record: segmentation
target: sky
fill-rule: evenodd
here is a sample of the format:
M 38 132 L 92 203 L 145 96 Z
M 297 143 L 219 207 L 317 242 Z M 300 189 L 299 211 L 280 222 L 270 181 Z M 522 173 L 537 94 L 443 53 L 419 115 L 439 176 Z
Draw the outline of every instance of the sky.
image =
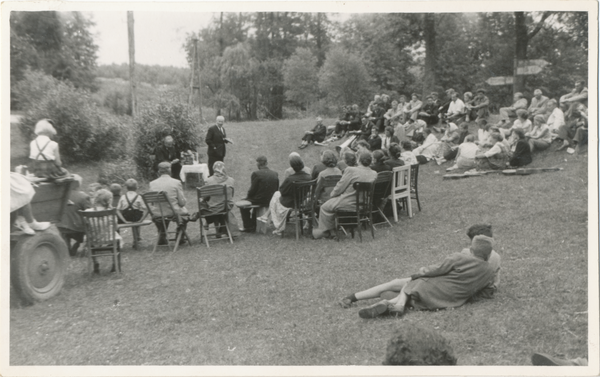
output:
M 186 12 L 149 12 L 135 11 L 134 16 L 135 56 L 136 63 L 140 64 L 185 67 L 187 64 L 184 51 L 182 47 L 186 34 L 199 30 L 209 24 L 214 13 Z M 86 16 L 90 17 L 96 24 L 92 31 L 94 35 L 95 42 L 99 47 L 97 65 L 128 63 L 128 42 L 127 19 L 126 11 L 95 11 L 93 12 L 83 12 Z

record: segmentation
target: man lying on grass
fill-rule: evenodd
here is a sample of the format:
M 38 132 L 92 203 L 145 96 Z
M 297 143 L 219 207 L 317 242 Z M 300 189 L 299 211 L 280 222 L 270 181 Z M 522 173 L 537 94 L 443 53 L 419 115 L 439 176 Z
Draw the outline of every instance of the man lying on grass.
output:
M 441 264 L 422 268 L 415 274 L 408 278 L 397 279 L 351 295 L 343 299 L 340 303 L 343 307 L 347 308 L 355 301 L 380 297 L 390 298 L 390 293 L 396 294 L 396 298 L 386 299 L 359 311 L 359 317 L 364 318 L 372 318 L 385 313 L 394 313 L 403 314 L 406 307 L 411 307 L 417 310 L 429 310 L 463 306 L 468 300 L 492 296 L 497 283 L 496 278 L 500 263 L 499 256 L 490 259 L 493 246 L 493 238 L 483 235 L 475 235 L 472 240 L 471 247 L 459 253 L 454 253 L 444 259 Z

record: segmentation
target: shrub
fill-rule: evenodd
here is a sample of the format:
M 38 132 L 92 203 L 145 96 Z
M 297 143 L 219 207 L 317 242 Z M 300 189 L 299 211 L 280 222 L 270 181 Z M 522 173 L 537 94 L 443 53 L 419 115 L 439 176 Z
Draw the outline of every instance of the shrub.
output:
M 26 138 L 31 140 L 35 137 L 33 130 L 37 121 L 44 118 L 53 119 L 57 132 L 56 141 L 60 144 L 61 157 L 67 162 L 94 161 L 121 157 L 126 155 L 126 147 L 128 132 L 123 120 L 98 107 L 91 99 L 87 91 L 76 89 L 71 85 L 60 81 L 55 87 L 47 90 L 39 101 L 32 104 L 19 124 L 21 131 Z
M 111 91 L 104 96 L 103 106 L 111 109 L 114 114 L 121 115 L 132 115 L 132 109 L 131 98 L 129 92 L 116 89 Z
M 25 110 L 31 107 L 42 100 L 46 93 L 54 89 L 59 85 L 60 81 L 57 79 L 40 71 L 34 71 L 27 69 L 24 73 L 24 78 L 13 85 L 12 96 L 11 100 L 14 105 L 14 108 Z
M 102 180 L 107 182 L 108 184 L 113 183 L 117 183 L 123 185 L 127 179 L 133 178 L 139 181 L 140 177 L 137 172 L 137 169 L 134 161 L 130 158 L 122 158 L 110 162 L 106 162 L 102 164 L 102 168 L 100 169 L 99 176 Z
M 196 150 L 203 140 L 202 136 L 200 136 L 203 131 L 197 124 L 197 122 L 190 113 L 187 105 L 171 102 L 164 99 L 159 104 L 143 107 L 140 111 L 138 116 L 135 120 L 136 140 L 134 150 L 134 160 L 136 164 L 138 175 L 143 178 L 149 180 L 154 179 L 156 175 L 154 168 L 154 156 L 156 147 L 162 143 L 162 139 L 168 134 L 173 135 L 175 147 L 180 150 Z

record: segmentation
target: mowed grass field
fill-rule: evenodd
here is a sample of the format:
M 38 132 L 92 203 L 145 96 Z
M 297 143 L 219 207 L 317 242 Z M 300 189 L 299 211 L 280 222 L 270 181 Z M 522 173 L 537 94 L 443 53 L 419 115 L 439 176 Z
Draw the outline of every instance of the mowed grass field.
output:
M 23 308 L 12 294 L 10 313 L 10 365 L 380 365 L 384 357 L 386 344 L 394 330 L 405 326 L 419 326 L 439 332 L 450 341 L 460 365 L 529 365 L 532 352 L 587 358 L 588 306 L 588 157 L 555 152 L 556 143 L 550 150 L 537 154 L 531 167 L 562 167 L 563 171 L 522 176 L 493 175 L 456 180 L 441 179 L 448 164 L 439 166 L 431 162 L 420 167 L 419 186 L 422 207 L 411 220 L 403 211 L 398 225 L 378 227 L 373 240 L 368 233 L 363 242 L 344 237 L 340 242 L 305 238 L 295 241 L 293 226 L 288 226 L 284 239 L 270 235 L 244 234 L 233 243 L 215 243 L 209 248 L 200 243 L 198 223 L 190 223 L 188 231 L 195 245 L 182 247 L 175 254 L 160 250 L 151 255 L 155 229 L 143 228 L 144 248 L 132 250 L 130 233 L 124 232 L 123 274 L 109 274 L 110 261 L 101 261 L 102 275 L 89 277 L 84 258 L 71 258 L 63 292 L 51 300 Z M 465 229 L 476 222 L 491 222 L 502 262 L 501 279 L 497 297 L 451 310 L 410 312 L 402 318 L 385 317 L 369 320 L 358 318 L 358 310 L 374 301 L 365 301 L 347 310 L 337 306 L 337 300 L 349 294 L 398 277 L 409 276 L 422 266 L 439 262 L 447 255 L 470 245 Z M 235 178 L 235 200 L 245 197 L 257 155 L 266 155 L 270 168 L 283 176 L 289 152 L 297 150 L 303 131 L 314 126 L 314 119 L 226 124 L 228 134 L 236 143 L 228 147 L 225 162 L 229 175 Z M 83 176 L 85 187 L 96 179 L 99 164 L 80 164 L 66 168 Z M 323 147 L 311 146 L 299 152 L 311 168 Z M 195 191 L 186 189 L 189 210 L 197 209 Z M 16 157 L 25 146 L 13 136 L 11 156 Z

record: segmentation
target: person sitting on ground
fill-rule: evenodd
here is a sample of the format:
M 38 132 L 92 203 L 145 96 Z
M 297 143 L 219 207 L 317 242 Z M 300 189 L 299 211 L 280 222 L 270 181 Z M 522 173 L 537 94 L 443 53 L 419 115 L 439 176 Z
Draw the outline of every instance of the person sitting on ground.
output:
M 359 166 L 355 167 L 347 167 L 344 172 L 341 179 L 331 192 L 330 199 L 321 206 L 319 213 L 318 227 L 313 229 L 313 237 L 317 239 L 329 236 L 331 235 L 331 231 L 335 230 L 335 221 L 334 219 L 336 210 L 347 211 L 356 211 L 356 193 L 353 187 L 354 182 L 374 182 L 378 173 L 370 168 L 372 158 L 370 153 L 361 153 L 359 157 Z
M 84 211 L 87 212 L 102 211 L 112 209 L 112 204 L 113 194 L 109 190 L 103 189 L 99 189 L 96 193 L 95 197 L 93 199 L 92 206 Z M 107 227 L 100 230 L 107 235 L 109 235 L 114 232 L 114 238 L 117 243 L 118 250 L 120 250 L 122 246 L 123 241 L 121 236 L 114 228 L 112 223 L 109 223 Z M 93 271 L 96 275 L 100 273 L 99 268 L 99 264 L 96 258 L 92 255 L 93 263 Z M 114 260 L 113 261 L 112 267 L 110 272 L 115 272 L 116 268 Z M 119 252 L 118 260 L 120 265 L 120 254 Z M 115 227 L 118 224 L 114 224 Z M 108 236 L 111 238 L 113 236 Z
M 575 143 L 574 139 L 576 134 L 581 127 L 587 132 L 587 110 L 583 105 L 579 105 L 579 108 L 572 111 L 572 115 L 565 125 L 559 127 L 557 134 L 557 139 L 563 140 L 562 145 L 556 150 L 558 151 L 562 150 L 566 148 L 573 148 Z
M 335 176 L 333 175 L 341 176 L 342 172 L 337 166 L 337 159 L 334 153 L 330 150 L 326 150 L 321 157 L 321 161 L 326 168 L 320 172 L 316 178 L 317 180 L 317 185 L 315 191 L 315 197 L 318 203 L 323 203 L 330 199 L 330 194 L 334 187 L 323 187 L 324 178 L 328 176 Z
M 400 115 L 398 119 L 398 124 L 402 124 L 406 123 L 407 119 L 405 115 L 406 110 L 408 105 L 408 103 L 407 99 L 405 95 L 400 95 L 398 102 L 397 111 Z
M 455 164 L 449 168 L 445 171 L 450 171 L 458 169 L 463 169 L 467 170 L 470 169 L 475 168 L 475 157 L 479 149 L 479 147 L 474 143 L 475 139 L 474 135 L 469 135 L 465 138 L 464 142 L 459 145 L 457 149 L 457 153 L 455 157 Z
M 147 209 L 141 195 L 137 194 L 138 186 L 138 182 L 134 179 L 129 179 L 124 183 L 127 190 L 125 194 L 120 197 L 115 207 L 117 208 L 117 214 L 122 223 L 136 223 L 141 221 L 147 216 Z
M 381 101 L 380 105 L 383 109 L 385 114 L 391 107 L 391 100 L 390 96 L 386 94 L 382 94 L 381 97 Z
M 60 155 L 58 143 L 50 139 L 56 136 L 57 132 L 53 125 L 53 121 L 46 119 L 42 119 L 35 124 L 34 132 L 37 136 L 30 144 L 30 171 L 37 177 L 41 178 L 54 179 L 63 178 L 69 175 L 68 171 L 62 167 L 62 161 Z
M 439 101 L 440 105 L 439 109 L 439 113 L 442 119 L 445 119 L 447 114 L 448 109 L 452 100 L 451 93 L 455 91 L 453 88 L 450 88 L 445 91 L 446 97 L 446 98 L 445 102 Z M 434 98 L 434 103 L 435 101 L 435 96 Z
M 243 200 L 247 201 L 254 205 L 262 207 L 269 207 L 270 202 L 272 197 L 279 187 L 279 182 L 278 173 L 268 168 L 267 158 L 263 155 L 256 158 L 257 170 L 251 174 L 251 184 L 246 196 Z M 257 215 L 256 208 L 240 207 L 240 213 L 244 229 L 241 232 L 255 232 L 257 224 L 256 223 Z
M 434 158 L 435 158 L 438 165 L 439 165 L 447 161 L 447 160 L 443 157 L 451 152 L 453 148 L 457 148 L 459 144 L 459 140 L 460 136 L 458 132 L 458 128 L 455 123 L 449 122 L 451 123 L 443 124 L 445 130 L 444 134 L 439 141 L 438 147 L 434 154 Z
M 395 331 L 392 337 L 388 342 L 385 359 L 382 365 L 457 365 L 457 359 L 449 342 L 441 335 L 433 330 L 427 329 L 417 326 L 403 326 Z
M 384 115 L 387 110 L 383 107 L 383 103 L 381 99 L 380 101 L 375 103 L 371 108 L 371 113 L 368 117 L 371 122 L 377 127 L 378 131 L 384 127 L 384 122 L 385 120 Z
M 294 168 L 290 167 L 284 171 L 284 180 L 288 178 L 291 175 L 295 174 Z M 299 154 L 296 152 L 291 152 L 288 158 L 290 162 L 292 158 L 292 157 L 296 157 L 301 158 Z M 310 167 L 304 165 L 303 170 L 307 174 L 311 175 L 311 171 Z
M 525 134 L 522 129 L 518 128 L 513 131 L 513 135 L 516 139 L 515 148 L 510 159 L 509 164 L 512 167 L 519 167 L 527 165 L 531 163 L 532 161 L 531 147 L 530 146 L 526 139 Z
M 551 132 L 554 134 L 558 133 L 558 129 L 565 124 L 565 120 L 564 113 L 560 107 L 558 107 L 558 102 L 554 99 L 550 99 L 547 103 L 548 118 L 546 122 Z
M 457 142 L 449 147 L 451 148 L 445 152 L 443 156 L 443 160 L 450 161 L 455 159 L 458 152 L 458 148 L 463 142 L 464 144 L 465 139 L 469 134 L 469 123 L 465 122 L 459 125 L 459 129 L 456 131 L 459 136 Z
M 405 141 L 400 145 L 402 145 L 401 160 L 407 165 L 414 165 L 419 163 L 413 151 L 413 146 L 411 142 L 409 141 Z
M 81 190 L 82 177 L 76 174 L 73 174 L 74 182 L 71 183 L 71 190 L 69 194 L 69 199 L 64 209 L 62 217 L 60 222 L 57 226 L 67 244 L 71 256 L 75 256 L 80 246 L 84 241 L 85 231 L 85 226 L 80 214 L 79 211 L 84 211 L 89 208 L 91 208 L 91 200 L 89 195 Z M 71 247 L 71 240 L 75 241 Z
M 395 127 L 402 122 L 404 111 L 404 107 L 399 105 L 398 101 L 393 101 L 392 106 L 384 116 L 386 119 L 386 126 L 390 126 Z
M 349 107 L 344 105 L 341 109 L 340 115 L 334 126 L 328 126 L 327 129 L 328 130 L 327 135 L 328 137 L 331 133 L 331 138 L 326 140 L 325 142 L 333 141 L 339 139 L 343 137 L 347 131 L 347 127 L 349 123 L 348 118 L 350 113 L 349 111 Z
M 560 104 L 564 104 L 568 106 L 568 110 L 564 112 L 566 118 L 570 118 L 573 112 L 578 106 L 579 104 L 583 104 L 587 109 L 588 103 L 588 88 L 584 86 L 586 84 L 585 80 L 577 80 L 575 83 L 575 88 L 571 92 L 560 97 Z
M 424 133 L 425 128 L 427 128 L 427 125 L 425 121 L 420 119 L 416 120 L 416 121 L 411 118 L 410 117 L 403 127 L 403 134 L 409 139 L 417 143 L 423 143 L 426 137 Z
M 530 119 L 533 119 L 534 116 L 540 114 L 545 116 L 548 111 L 547 105 L 549 98 L 543 95 L 542 89 L 534 89 L 534 95 L 531 100 L 530 106 L 527 110 L 529 114 Z
M 177 179 L 172 178 L 171 173 L 171 162 L 164 161 L 158 164 L 158 168 L 159 178 L 150 182 L 149 187 L 150 191 L 161 191 L 165 192 L 168 200 L 173 208 L 174 214 L 170 207 L 161 203 L 159 207 L 154 207 L 152 212 L 155 217 L 152 219 L 157 229 L 159 236 L 158 245 L 167 245 L 167 235 L 160 214 L 169 219 L 165 219 L 165 224 L 168 228 L 172 216 L 176 222 L 178 227 L 185 230 L 189 217 L 189 212 L 185 206 L 187 202 L 184 193 L 181 181 Z
M 381 96 L 376 94 L 374 97 L 373 101 L 370 102 L 367 108 L 367 112 L 364 114 L 368 117 L 370 117 L 374 111 L 375 105 L 381 102 Z
M 477 140 L 475 143 L 478 145 L 483 145 L 488 139 L 489 138 L 491 125 L 484 119 L 480 119 L 477 123 L 479 127 L 477 135 L 478 135 Z
M 500 123 L 496 126 L 499 128 L 509 128 L 511 123 L 510 120 L 512 117 L 513 119 L 517 117 L 516 111 L 520 109 L 527 109 L 527 100 L 521 92 L 516 92 L 513 97 L 514 103 L 509 107 L 504 107 L 499 109 Z
M 317 123 L 312 130 L 306 131 L 304 136 L 303 136 L 301 145 L 298 147 L 301 149 L 306 148 L 310 143 L 314 143 L 316 145 L 323 145 L 322 143 L 326 136 L 327 131 L 326 126 L 323 125 L 323 121 L 321 117 L 317 117 Z
M 333 142 L 342 138 L 347 135 L 351 131 L 355 131 L 360 130 L 361 124 L 361 119 L 362 115 L 360 112 L 357 104 L 354 104 L 346 113 L 341 116 L 339 120 L 334 127 L 334 131 L 331 137 L 324 141 L 323 143 L 328 143 Z
M 482 119 L 487 119 L 489 116 L 489 106 L 490 102 L 488 97 L 485 94 L 485 89 L 479 89 L 476 91 L 476 95 L 473 100 L 469 101 L 470 102 L 465 101 L 465 105 L 468 113 L 467 116 L 466 121 Z
M 421 268 L 418 272 L 407 278 L 397 279 L 348 296 L 340 301 L 340 305 L 345 308 L 350 307 L 354 301 L 377 298 L 387 291 L 400 292 L 396 297 L 390 300 L 385 299 L 359 311 L 359 317 L 364 318 L 372 318 L 388 313 L 404 314 L 407 307 L 411 307 L 416 310 L 430 310 L 459 307 L 463 305 L 479 292 L 493 285 L 496 273 L 494 267 L 488 262 L 493 248 L 494 239 L 484 235 L 477 235 L 472 240 L 468 254 L 463 252 L 454 253 L 445 258 L 440 264 Z
M 109 189 L 113 195 L 112 203 L 111 203 L 113 208 L 116 208 L 119 201 L 121 197 L 121 193 L 122 189 L 121 185 L 117 183 L 112 183 L 109 188 Z
M 30 203 L 35 194 L 35 191 L 30 181 L 21 174 L 14 172 L 10 172 L 10 205 L 11 221 L 14 217 L 14 226 L 28 235 L 34 235 L 36 231 L 43 231 L 47 229 L 51 226 L 51 222 L 38 222 L 34 218 Z
M 532 131 L 524 134 L 528 139 L 532 153 L 543 150 L 547 149 L 550 145 L 552 141 L 550 131 L 546 123 L 543 115 L 536 115 L 534 118 Z
M 342 158 L 337 164 L 338 169 L 343 173 L 347 167 L 355 167 L 357 163 L 356 154 L 352 151 L 348 149 L 341 154 Z
M 463 93 L 463 101 L 465 105 L 464 113 L 465 115 L 465 121 L 469 121 L 476 118 L 476 112 L 472 111 L 467 108 L 467 105 L 473 101 L 473 93 L 468 91 Z
M 449 122 L 456 122 L 460 120 L 466 114 L 464 102 L 458 97 L 458 93 L 453 90 L 449 92 L 451 98 L 446 115 L 446 120 Z
M 422 145 L 414 149 L 413 151 L 416 156 L 422 155 L 428 160 L 433 159 L 436 155 L 437 150 L 439 146 L 439 142 L 437 138 L 434 134 L 431 129 L 425 127 L 423 133 L 426 137 Z
M 429 94 L 426 98 L 426 102 L 419 112 L 417 119 L 423 119 L 427 124 L 427 126 L 432 126 L 436 125 L 439 121 L 439 115 L 438 117 L 439 109 L 439 105 L 433 102 L 433 96 Z
M 394 168 L 400 166 L 404 166 L 405 162 L 401 159 L 400 160 L 401 154 L 402 152 L 399 144 L 397 143 L 392 143 L 390 146 L 389 151 L 388 149 L 389 158 L 384 161 L 384 163 L 390 167 L 392 171 L 393 169 Z
M 227 225 L 232 236 L 239 236 L 239 229 L 234 215 L 231 210 L 234 204 L 233 197 L 235 180 L 226 174 L 225 166 L 222 161 L 216 161 L 213 166 L 213 170 L 214 174 L 205 181 L 205 186 L 218 185 L 222 185 L 227 187 L 227 202 L 224 195 L 212 195 L 208 197 L 201 197 L 199 203 L 199 212 L 203 215 L 209 215 L 204 218 L 206 221 L 205 229 L 210 224 L 214 224 L 216 231 L 216 237 L 220 239 L 223 235 L 227 236 Z M 226 207 L 229 210 L 227 219 L 224 215 L 210 215 L 225 211 Z
M 517 112 L 517 117 L 510 129 L 500 128 L 498 130 L 504 137 L 509 139 L 509 143 L 511 146 L 515 144 L 517 139 L 516 137 L 513 137 L 513 131 L 516 129 L 521 129 L 525 133 L 531 132 L 533 127 L 532 122 L 528 119 L 529 115 L 528 111 L 520 108 Z
M 372 160 L 371 169 L 377 172 L 378 173 L 384 171 L 392 171 L 392 168 L 384 162 L 386 158 L 385 153 L 381 150 L 375 150 L 372 155 Z
M 374 125 L 371 129 L 371 134 L 367 140 L 367 142 L 369 145 L 369 149 L 372 151 L 379 149 L 381 149 L 382 143 L 382 141 L 380 137 L 378 132 L 378 128 Z
M 507 147 L 503 142 L 503 139 L 501 134 L 497 132 L 492 132 L 489 137 L 489 140 L 494 144 L 490 149 L 486 151 L 485 148 L 481 148 L 476 155 L 475 158 L 476 169 L 481 171 L 505 169 L 507 161 L 509 160 L 510 152 Z
M 588 144 L 588 110 L 584 105 L 580 105 L 578 109 L 579 117 L 579 121 L 577 122 L 581 125 L 577 129 L 572 141 L 575 146 L 573 153 L 580 154 L 581 152 L 581 148 Z M 570 149 L 567 149 L 567 153 L 571 153 Z
M 293 169 L 294 173 L 285 178 L 281 184 L 278 191 L 272 196 L 269 207 L 269 212 L 271 220 L 275 228 L 273 232 L 274 235 L 282 235 L 286 225 L 287 216 L 289 212 L 294 206 L 294 193 L 293 184 L 297 182 L 304 182 L 311 181 L 311 174 L 304 171 L 304 163 L 302 159 L 299 155 L 290 154 L 289 160 L 290 166 Z
M 381 145 L 381 149 L 386 152 L 388 151 L 391 144 L 394 143 L 399 143 L 399 139 L 395 136 L 394 135 L 394 128 L 390 126 L 385 127 L 385 131 L 384 135 L 381 139 L 382 141 Z
M 411 100 L 408 104 L 405 110 L 405 117 L 408 118 L 412 119 L 416 121 L 420 111 L 423 105 L 423 102 L 419 100 L 419 95 L 415 93 L 414 92 L 411 96 Z
M 356 136 L 356 140 L 368 140 L 371 134 L 371 130 L 374 125 L 375 127 L 374 123 L 371 122 L 369 117 L 363 116 L 361 120 L 362 124 L 360 129 L 348 132 L 349 134 L 354 135 Z

